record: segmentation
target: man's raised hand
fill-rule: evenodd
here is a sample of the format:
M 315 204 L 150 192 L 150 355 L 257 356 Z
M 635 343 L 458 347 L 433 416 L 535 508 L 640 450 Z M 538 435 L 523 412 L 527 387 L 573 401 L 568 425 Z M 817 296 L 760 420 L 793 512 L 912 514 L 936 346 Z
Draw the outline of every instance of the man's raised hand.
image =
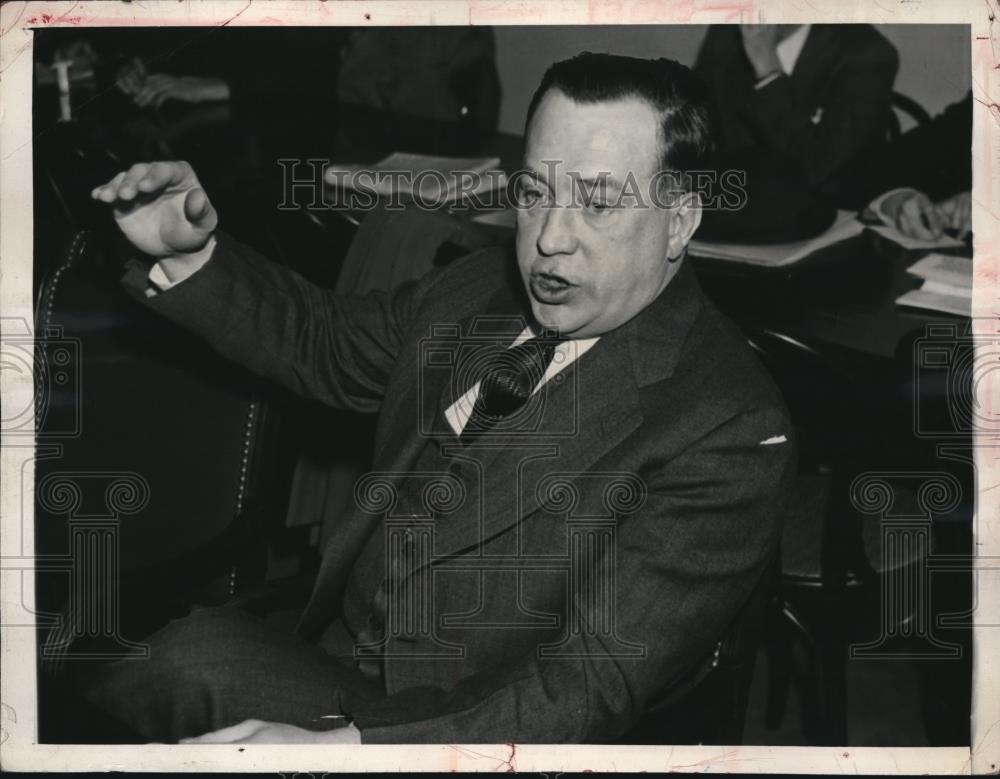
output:
M 117 224 L 129 241 L 142 252 L 159 259 L 194 254 L 205 248 L 214 234 L 218 219 L 216 213 L 190 165 L 182 161 L 138 163 L 92 191 L 92 198 L 112 206 Z

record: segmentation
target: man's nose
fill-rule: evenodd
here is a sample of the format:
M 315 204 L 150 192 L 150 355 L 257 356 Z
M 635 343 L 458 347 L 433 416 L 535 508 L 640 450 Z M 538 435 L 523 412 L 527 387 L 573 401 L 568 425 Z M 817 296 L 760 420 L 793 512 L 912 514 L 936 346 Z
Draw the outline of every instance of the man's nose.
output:
M 575 251 L 577 244 L 575 229 L 574 210 L 568 207 L 552 205 L 546 208 L 543 218 L 542 228 L 537 241 L 537 247 L 540 253 L 544 255 L 566 254 Z

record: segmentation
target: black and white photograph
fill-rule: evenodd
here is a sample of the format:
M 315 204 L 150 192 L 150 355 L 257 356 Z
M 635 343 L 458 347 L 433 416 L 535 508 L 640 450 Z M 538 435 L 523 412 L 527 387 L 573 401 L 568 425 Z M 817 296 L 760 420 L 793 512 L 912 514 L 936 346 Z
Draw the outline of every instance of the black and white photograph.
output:
M 1000 423 L 1000 237 L 996 233 L 1000 60 L 989 6 L 906 3 L 875 13 L 864 3 L 791 11 L 779 3 L 681 9 L 670 3 L 387 2 L 11 3 L 3 9 L 2 100 L 3 676 L 1 756 L 9 769 L 223 770 L 375 770 L 626 770 L 988 773 L 1000 771 L 998 514 Z M 437 745 L 418 761 L 384 745 Z

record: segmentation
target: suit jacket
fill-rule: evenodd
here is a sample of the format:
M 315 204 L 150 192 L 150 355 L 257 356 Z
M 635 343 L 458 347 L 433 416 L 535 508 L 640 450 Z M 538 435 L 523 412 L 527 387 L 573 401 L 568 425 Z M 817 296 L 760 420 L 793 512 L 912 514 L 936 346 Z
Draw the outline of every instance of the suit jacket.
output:
M 358 509 L 329 542 L 300 630 L 309 638 L 342 623 L 354 635 L 376 612 L 372 596 L 381 581 L 391 581 L 384 664 L 385 698 L 343 701 L 368 742 L 579 742 L 611 740 L 628 730 L 653 698 L 712 649 L 753 588 L 778 542 L 781 505 L 793 471 L 792 432 L 779 394 L 732 325 L 703 298 L 692 269 L 685 264 L 657 300 L 628 323 L 611 332 L 538 392 L 516 429 L 463 447 L 443 421 L 443 411 L 469 384 L 456 353 L 479 339 L 507 341 L 524 326 L 526 300 L 513 260 L 500 249 L 480 251 L 389 293 L 347 298 L 323 290 L 222 236 L 210 262 L 185 282 L 146 301 L 145 268 L 133 266 L 125 283 L 149 306 L 204 337 L 217 351 L 307 398 L 360 411 L 380 411 L 372 474 L 357 484 Z M 431 606 L 411 620 L 399 601 Z
M 492 29 L 483 27 L 378 27 L 352 30 L 341 55 L 337 80 L 337 95 L 340 102 L 374 107 L 402 114 L 451 122 L 463 120 L 463 112 L 482 131 L 495 131 L 499 106 L 499 83 L 496 76 L 494 35 Z
M 695 70 L 709 86 L 713 129 L 720 146 L 727 149 L 762 148 L 779 152 L 801 167 L 810 186 L 838 203 L 851 194 L 837 178 L 838 171 L 860 152 L 884 140 L 890 114 L 892 89 L 898 66 L 898 56 L 893 46 L 869 24 L 813 25 L 791 75 L 781 75 L 757 91 L 754 87 L 756 77 L 743 49 L 738 25 L 711 26 L 696 59 Z

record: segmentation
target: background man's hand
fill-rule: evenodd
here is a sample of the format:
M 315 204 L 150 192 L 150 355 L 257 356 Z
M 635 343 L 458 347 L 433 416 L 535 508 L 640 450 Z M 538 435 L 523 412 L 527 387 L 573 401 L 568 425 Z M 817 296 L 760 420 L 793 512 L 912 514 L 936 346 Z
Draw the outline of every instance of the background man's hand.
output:
M 226 82 L 219 78 L 187 76 L 175 76 L 167 74 L 153 74 L 145 77 L 141 86 L 132 94 L 133 100 L 137 105 L 143 107 L 150 106 L 158 108 L 169 98 L 189 103 L 197 103 L 229 99 L 230 91 Z
M 193 738 L 181 739 L 179 743 L 186 744 L 215 744 L 238 743 L 278 744 L 307 744 L 311 743 L 334 744 L 361 744 L 360 731 L 353 725 L 329 731 L 312 731 L 290 725 L 250 719 L 233 726 L 228 727 Z
M 905 190 L 889 196 L 882 206 L 883 210 L 891 219 L 899 231 L 909 237 L 921 240 L 935 240 L 940 238 L 946 226 L 945 219 L 938 209 L 923 192 L 912 190 Z
M 745 52 L 758 80 L 762 79 L 771 74 L 781 72 L 781 64 L 777 54 L 777 45 L 781 39 L 781 30 L 779 25 L 762 24 L 764 25 L 741 25 L 740 30 Z
M 116 75 L 116 84 L 124 93 L 130 97 L 134 97 L 140 90 L 147 76 L 147 71 L 145 65 L 141 59 L 134 58 L 121 67 Z
M 206 247 L 212 237 L 218 221 L 216 213 L 189 163 L 178 161 L 170 162 L 138 163 L 92 191 L 92 198 L 113 206 L 116 221 L 128 240 L 139 250 L 158 259 L 194 254 Z
M 964 191 L 938 203 L 937 207 L 948 228 L 958 231 L 961 239 L 971 230 L 971 191 Z

